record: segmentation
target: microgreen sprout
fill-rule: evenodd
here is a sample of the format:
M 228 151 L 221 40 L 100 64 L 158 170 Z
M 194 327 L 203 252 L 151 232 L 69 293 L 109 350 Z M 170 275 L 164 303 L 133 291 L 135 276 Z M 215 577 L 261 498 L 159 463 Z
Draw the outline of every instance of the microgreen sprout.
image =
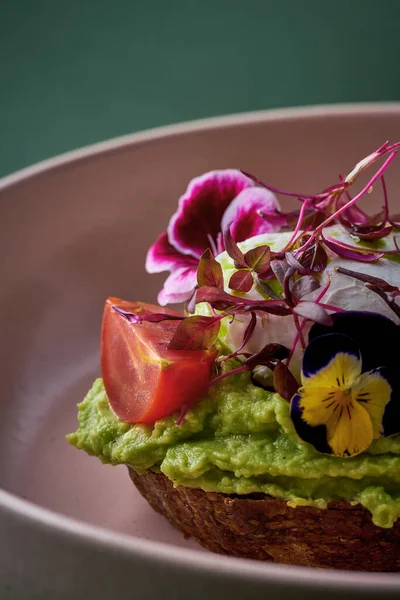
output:
M 393 144 L 386 143 L 360 161 L 337 182 L 318 193 L 308 194 L 287 191 L 267 184 L 252 174 L 233 170 L 211 172 L 191 182 L 167 230 L 150 249 L 147 263 L 150 271 L 171 270 L 161 294 L 163 302 L 185 300 L 188 317 L 182 318 L 168 348 L 178 350 L 206 350 L 216 345 L 223 319 L 248 319 L 241 342 L 227 355 L 216 360 L 217 368 L 230 359 L 236 359 L 239 363 L 229 371 L 224 371 L 211 380 L 210 385 L 243 371 L 252 371 L 261 364 L 273 371 L 274 388 L 289 401 L 295 386 L 289 367 L 299 343 L 303 351 L 307 346 L 306 334 L 312 323 L 327 327 L 332 325 L 332 316 L 343 311 L 341 307 L 323 301 L 331 283 L 331 274 L 326 269 L 332 255 L 362 263 L 374 263 L 387 256 L 400 254 L 400 249 L 396 237 L 392 235 L 393 247 L 388 248 L 386 243 L 378 246 L 373 242 L 388 238 L 394 228 L 400 228 L 397 215 L 391 217 L 385 173 L 400 149 L 400 142 Z M 269 316 L 290 317 L 295 326 L 295 335 L 290 349 L 278 344 L 267 344 L 258 352 L 251 354 L 246 349 L 264 317 Z M 382 298 L 399 319 L 400 309 L 397 302 L 400 290 L 384 280 L 338 266 L 335 272 L 357 279 Z M 257 234 L 279 231 L 283 229 L 291 232 L 283 249 L 275 253 L 268 244 L 256 246 L 245 252 L 239 243 Z M 372 189 L 379 181 L 384 201 L 380 212 L 371 216 L 358 205 Z M 354 237 L 365 244 L 350 244 L 330 236 L 325 228 L 336 223 Z M 352 195 L 351 187 L 378 159 L 383 161 L 359 192 Z M 283 212 L 273 194 L 296 198 L 301 204 L 298 210 Z M 232 261 L 234 270 L 226 281 L 217 255 L 224 250 Z M 193 314 L 198 303 L 208 303 L 209 315 Z M 135 322 L 135 316 L 123 315 Z M 171 287 L 174 282 L 177 286 L 175 292 Z M 253 289 L 259 298 L 254 300 Z

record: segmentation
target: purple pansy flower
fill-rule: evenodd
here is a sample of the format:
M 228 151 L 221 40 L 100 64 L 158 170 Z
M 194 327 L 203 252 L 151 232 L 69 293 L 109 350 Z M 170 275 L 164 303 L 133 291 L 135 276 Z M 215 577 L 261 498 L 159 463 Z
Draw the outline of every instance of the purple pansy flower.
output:
M 312 445 L 320 452 L 342 457 L 354 456 L 366 450 L 373 440 L 398 434 L 400 430 L 400 384 L 397 349 L 400 343 L 400 328 L 391 320 L 381 314 L 365 311 L 344 311 L 332 315 L 333 324 L 328 326 L 316 323 L 312 327 L 309 334 L 309 343 L 304 352 L 302 366 L 302 385 L 291 399 L 291 417 L 299 437 Z
M 258 234 L 278 231 L 279 227 L 276 220 L 268 221 L 268 213 L 276 215 L 279 210 L 279 204 L 274 194 L 266 189 L 256 186 L 252 180 L 236 169 L 227 169 L 208 172 L 191 180 L 185 193 L 180 197 L 177 210 L 170 220 L 167 232 L 162 233 L 148 251 L 146 262 L 146 270 L 150 273 L 167 271 L 171 272 L 158 296 L 159 305 L 184 302 L 190 298 L 196 285 L 196 273 L 200 257 L 206 249 L 210 247 L 215 255 L 224 250 L 222 232 L 231 223 L 231 232 L 235 242 L 239 242 Z M 262 211 L 264 218 L 259 215 Z

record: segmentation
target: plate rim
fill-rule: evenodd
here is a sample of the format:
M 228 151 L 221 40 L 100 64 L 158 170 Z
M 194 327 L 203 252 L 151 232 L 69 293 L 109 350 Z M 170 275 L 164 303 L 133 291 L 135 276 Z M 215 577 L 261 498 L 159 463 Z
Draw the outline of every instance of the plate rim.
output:
M 328 585 L 339 591 L 349 591 L 368 587 L 368 592 L 400 591 L 400 579 L 397 574 L 356 572 L 336 570 L 329 571 L 305 567 L 278 564 L 218 555 L 194 549 L 175 547 L 167 543 L 149 540 L 108 530 L 48 509 L 17 496 L 0 488 L 0 510 L 7 516 L 19 517 L 33 525 L 86 545 L 95 545 L 109 551 L 123 553 L 132 557 L 140 555 L 147 559 L 204 572 L 228 576 L 234 579 L 282 583 L 282 575 L 286 582 L 305 588 L 311 585 L 322 590 Z M 385 114 L 400 116 L 400 102 L 329 104 L 269 109 L 193 120 L 145 130 L 116 137 L 89 145 L 49 158 L 0 178 L 0 191 L 47 171 L 91 157 L 122 149 L 128 146 L 163 138 L 213 129 L 219 129 L 271 121 L 284 121 L 335 116 L 363 116 Z
M 100 526 L 58 513 L 0 489 L 0 510 L 5 506 L 9 516 L 20 517 L 22 521 L 29 521 L 31 525 L 39 526 L 47 533 L 53 533 L 67 540 L 78 541 L 87 546 L 131 557 L 139 556 L 150 561 L 210 574 L 226 576 L 242 581 L 246 579 L 260 583 L 271 583 L 282 584 L 282 575 L 286 583 L 295 585 L 300 588 L 307 588 L 311 585 L 316 589 L 325 590 L 327 585 L 339 592 L 360 590 L 360 586 L 368 588 L 368 592 L 375 592 L 381 594 L 386 591 L 400 591 L 400 576 L 394 573 L 372 573 L 356 571 L 332 570 L 265 562 L 221 555 L 190 548 L 176 547 L 165 542 L 153 541 L 127 534 L 112 531 Z
M 286 121 L 322 117 L 329 117 L 333 115 L 354 116 L 361 116 L 385 114 L 391 113 L 400 116 L 400 101 L 384 102 L 373 102 L 326 104 L 277 108 L 247 112 L 232 113 L 227 115 L 195 119 L 147 129 L 118 136 L 84 146 L 56 155 L 15 171 L 0 178 L 0 191 L 6 188 L 46 171 L 93 156 L 110 152 L 138 143 L 146 142 L 166 137 L 172 137 L 182 134 L 194 133 L 198 131 L 214 129 L 221 129 L 234 126 L 251 124 L 272 121 Z

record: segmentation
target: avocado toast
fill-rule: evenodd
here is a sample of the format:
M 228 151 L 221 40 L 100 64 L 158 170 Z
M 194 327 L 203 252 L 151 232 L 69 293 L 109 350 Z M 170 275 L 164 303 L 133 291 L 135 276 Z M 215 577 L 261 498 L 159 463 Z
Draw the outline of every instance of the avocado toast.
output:
M 283 213 L 272 189 L 255 178 L 234 169 L 210 172 L 191 181 L 167 229 L 149 250 L 146 265 L 148 272 L 171 271 L 158 297 L 159 306 L 110 298 L 106 303 L 102 331 L 102 374 L 79 407 L 79 429 L 67 437 L 71 443 L 106 463 L 127 465 L 133 481 L 155 510 L 165 515 L 176 527 L 213 551 L 250 558 L 321 567 L 383 571 L 400 571 L 400 384 L 398 371 L 400 254 L 397 243 L 397 221 L 391 215 L 383 176 L 399 146 L 386 144 L 359 163 L 341 182 L 313 196 L 298 194 L 299 210 Z M 373 185 L 382 185 L 383 210 L 372 216 L 362 210 L 362 198 Z M 359 194 L 351 196 L 353 182 L 375 163 L 380 165 Z M 185 302 L 184 314 L 165 308 L 166 303 Z

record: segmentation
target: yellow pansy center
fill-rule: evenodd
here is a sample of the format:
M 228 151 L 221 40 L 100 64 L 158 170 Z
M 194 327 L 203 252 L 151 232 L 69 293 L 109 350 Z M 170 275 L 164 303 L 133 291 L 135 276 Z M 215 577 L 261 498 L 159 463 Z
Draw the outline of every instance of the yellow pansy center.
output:
M 327 365 L 314 374 L 302 377 L 303 381 L 303 387 L 299 389 L 303 420 L 309 425 L 314 426 L 325 425 L 327 432 L 327 442 L 334 455 L 345 457 L 356 455 L 368 448 L 374 438 L 379 438 L 382 433 L 382 422 L 385 406 L 389 402 L 391 394 L 391 387 L 378 371 L 373 371 L 366 373 L 361 373 L 361 360 L 354 355 L 343 353 L 337 353 Z
M 327 397 L 322 401 L 327 404 L 325 405 L 325 409 L 328 409 L 334 406 L 334 411 L 340 408 L 341 411 L 344 408 L 350 411 L 353 405 L 353 398 L 351 388 L 345 388 L 330 392 Z

